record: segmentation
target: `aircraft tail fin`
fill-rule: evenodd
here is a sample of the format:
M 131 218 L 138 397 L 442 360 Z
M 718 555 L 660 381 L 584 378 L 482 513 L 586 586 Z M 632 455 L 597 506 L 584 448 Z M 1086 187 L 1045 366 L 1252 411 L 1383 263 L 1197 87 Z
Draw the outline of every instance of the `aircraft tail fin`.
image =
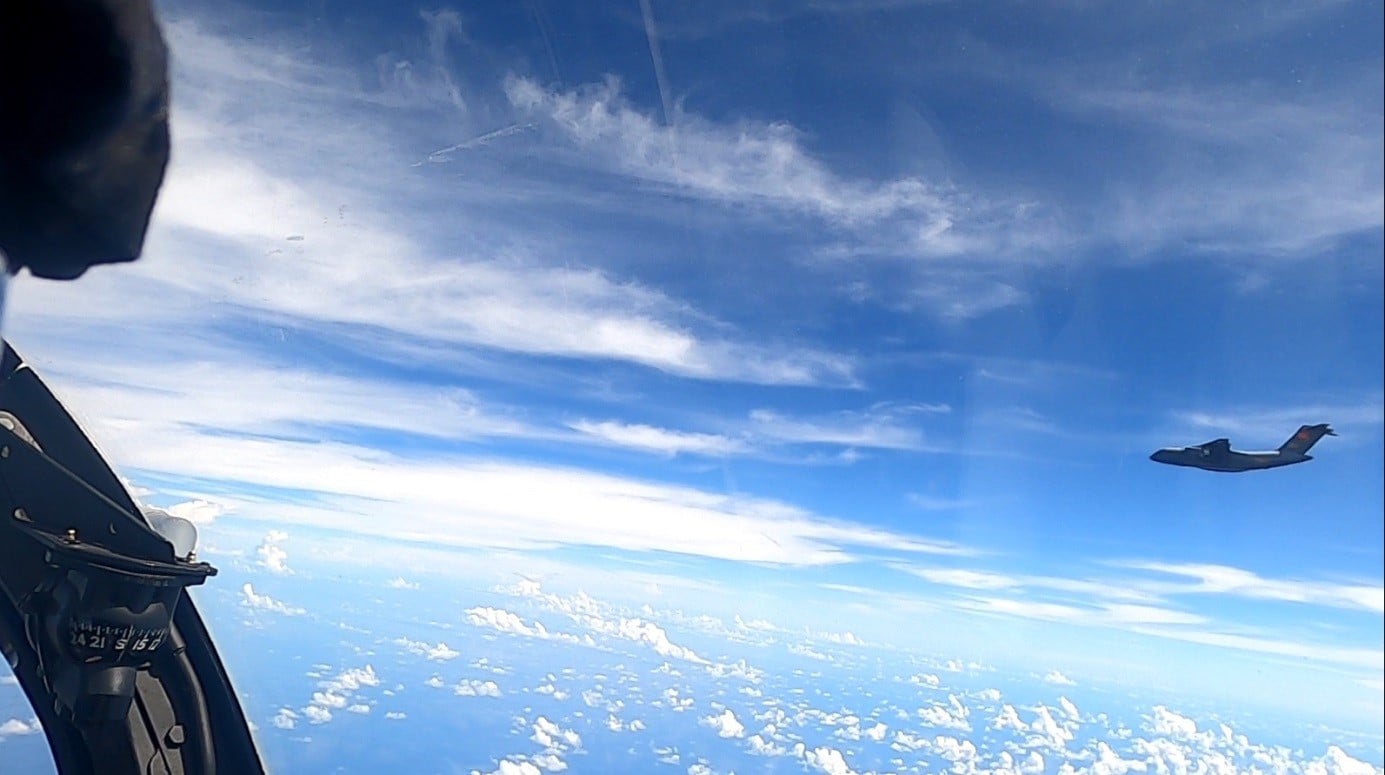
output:
M 1337 435 L 1327 423 L 1315 425 L 1303 425 L 1278 449 L 1282 453 L 1300 455 L 1306 454 L 1324 435 Z

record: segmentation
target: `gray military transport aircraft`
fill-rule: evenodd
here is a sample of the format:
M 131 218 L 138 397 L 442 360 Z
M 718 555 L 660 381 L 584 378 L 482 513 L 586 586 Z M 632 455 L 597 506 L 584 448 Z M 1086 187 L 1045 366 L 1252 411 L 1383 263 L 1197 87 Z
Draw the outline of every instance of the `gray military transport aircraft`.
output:
M 1337 435 L 1328 424 L 1303 425 L 1282 445 L 1275 451 L 1233 451 L 1227 438 L 1220 438 L 1197 446 L 1159 449 L 1150 456 L 1151 460 L 1165 464 L 1198 468 L 1219 472 L 1239 472 L 1279 467 L 1308 461 L 1314 459 L 1306 452 L 1325 435 Z

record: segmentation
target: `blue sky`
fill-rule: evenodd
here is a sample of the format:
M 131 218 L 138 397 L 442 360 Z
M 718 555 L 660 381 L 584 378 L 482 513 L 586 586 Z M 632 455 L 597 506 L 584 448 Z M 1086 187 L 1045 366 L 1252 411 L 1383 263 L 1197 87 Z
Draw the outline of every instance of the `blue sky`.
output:
M 1382 683 L 1382 187 L 1381 8 L 1373 3 L 1263 4 L 1231 10 L 1158 4 L 740 3 L 567 8 L 536 3 L 490 8 L 164 6 L 174 67 L 174 158 L 143 260 L 62 285 L 21 278 L 12 287 L 5 333 L 39 366 L 146 499 L 199 517 L 208 540 L 279 529 L 290 546 L 359 573 L 363 558 L 389 556 L 403 567 L 474 561 L 496 581 L 524 576 L 622 598 L 861 632 L 874 641 L 981 653 L 992 662 L 1176 689 L 1315 717 L 1331 714 L 1379 730 Z M 1237 446 L 1272 447 L 1311 421 L 1337 427 L 1307 466 L 1225 477 L 1150 464 L 1151 449 L 1229 436 Z

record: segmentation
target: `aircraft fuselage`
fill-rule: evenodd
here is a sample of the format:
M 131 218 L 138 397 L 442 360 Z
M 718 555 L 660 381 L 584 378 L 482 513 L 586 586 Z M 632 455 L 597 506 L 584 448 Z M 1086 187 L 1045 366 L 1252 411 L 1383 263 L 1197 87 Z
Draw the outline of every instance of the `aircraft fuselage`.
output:
M 1173 465 L 1199 468 L 1217 472 L 1240 472 L 1280 467 L 1313 460 L 1312 455 L 1287 453 L 1276 451 L 1253 452 L 1208 450 L 1202 447 L 1162 448 L 1151 455 L 1152 461 Z

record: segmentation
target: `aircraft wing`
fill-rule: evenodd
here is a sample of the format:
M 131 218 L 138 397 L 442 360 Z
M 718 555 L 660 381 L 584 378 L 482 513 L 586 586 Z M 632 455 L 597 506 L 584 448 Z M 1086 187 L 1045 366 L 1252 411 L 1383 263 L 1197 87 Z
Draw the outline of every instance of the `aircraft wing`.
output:
M 1199 448 L 1214 453 L 1227 452 L 1230 448 L 1230 443 L 1228 438 L 1220 438 L 1196 446 Z

